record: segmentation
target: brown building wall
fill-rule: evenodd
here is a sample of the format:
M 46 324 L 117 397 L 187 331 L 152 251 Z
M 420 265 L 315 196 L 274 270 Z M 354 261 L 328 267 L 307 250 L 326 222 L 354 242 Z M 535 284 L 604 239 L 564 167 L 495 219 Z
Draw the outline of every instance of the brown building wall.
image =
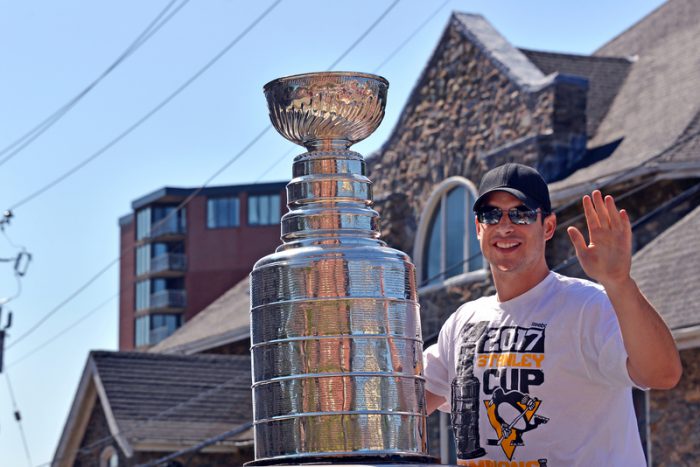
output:
M 280 224 L 257 226 L 248 224 L 248 192 L 242 191 L 230 195 L 239 197 L 240 215 L 240 226 L 225 228 L 207 228 L 207 195 L 203 194 L 194 198 L 186 208 L 186 229 L 184 242 L 187 265 L 184 277 L 186 296 L 186 306 L 183 316 L 183 323 L 194 316 L 249 274 L 255 262 L 262 257 L 273 252 L 280 242 Z M 135 290 L 135 227 L 135 215 L 132 222 L 121 226 L 120 238 L 123 255 L 120 262 L 119 350 L 134 350 Z M 258 193 L 261 194 L 280 193 L 280 215 L 286 212 L 286 193 L 284 189 L 277 191 L 273 190 Z M 170 198 L 166 201 L 179 203 L 183 200 Z
M 134 251 L 135 237 L 135 218 L 132 217 L 132 221 L 126 225 L 122 225 L 120 231 L 120 251 L 121 255 L 119 266 L 119 289 L 120 293 L 119 306 L 119 348 L 122 350 L 131 350 L 134 346 L 134 336 L 135 282 L 135 255 Z
M 247 208 L 248 194 L 242 192 L 239 196 L 241 209 L 240 216 L 241 223 L 240 227 L 209 229 L 206 222 L 206 197 L 197 197 L 189 205 L 187 224 L 187 235 L 185 247 L 188 262 L 185 283 L 187 294 L 187 306 L 185 314 L 185 320 L 189 319 L 247 276 L 258 259 L 273 252 L 277 245 L 281 244 L 279 224 L 264 226 L 247 226 L 248 213 Z M 283 201 L 281 205 L 282 214 L 287 211 Z M 286 193 L 280 192 L 281 200 L 286 200 Z

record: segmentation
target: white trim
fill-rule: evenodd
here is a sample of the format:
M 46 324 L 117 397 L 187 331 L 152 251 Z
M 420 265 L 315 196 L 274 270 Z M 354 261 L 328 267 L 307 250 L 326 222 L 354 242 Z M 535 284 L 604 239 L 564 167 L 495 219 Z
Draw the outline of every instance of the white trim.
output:
M 617 184 L 623 183 L 635 178 L 648 175 L 653 174 L 656 180 L 673 179 L 682 179 L 700 177 L 700 163 L 692 162 L 660 162 L 655 164 L 643 165 L 636 167 L 632 167 L 623 171 L 618 171 L 598 176 L 592 179 L 561 188 L 555 186 L 563 182 L 555 182 L 553 188 L 550 184 L 550 197 L 553 204 L 563 203 L 566 200 L 587 194 L 600 187 L 604 186 L 613 181 Z
M 118 452 L 111 444 L 103 449 L 100 455 L 100 467 L 111 467 L 111 458 L 116 455 L 118 461 Z
M 51 463 L 52 467 L 68 467 L 73 465 L 76 455 L 78 449 L 91 415 L 97 398 L 93 378 L 94 365 L 91 358 L 89 358 L 84 370 L 77 390 L 54 455 L 54 459 Z
M 672 330 L 672 335 L 677 344 L 677 348 L 681 350 L 700 347 L 700 325 L 690 327 Z
M 478 191 L 474 183 L 462 176 L 453 176 L 444 180 L 435 187 L 428 198 L 419 218 L 419 222 L 413 249 L 412 257 L 416 268 L 416 275 L 419 283 L 422 283 L 423 259 L 423 254 L 427 238 L 427 234 L 431 219 L 437 208 L 444 204 L 442 201 L 446 194 L 452 189 L 459 186 L 464 186 L 471 194 L 474 199 L 476 199 Z M 440 289 L 452 279 L 473 273 L 479 271 L 472 271 L 450 278 L 442 283 L 425 286 L 418 291 L 420 291 L 429 287 L 438 285 Z M 466 236 L 467 248 L 465 248 L 465 253 L 468 258 L 471 254 L 468 247 L 468 240 L 471 236 Z M 466 229 L 469 223 L 468 218 L 471 214 L 471 206 L 467 206 L 467 223 Z M 445 256 L 443 251 L 441 257 L 441 270 L 446 269 L 442 263 Z M 482 264 L 486 264 L 486 260 L 482 258 Z M 476 235 L 476 232 L 469 232 L 470 235 Z M 446 222 L 446 216 L 443 216 L 443 222 Z M 445 232 L 444 225 L 443 232 Z
M 109 429 L 111 434 L 127 458 L 131 458 L 134 452 L 125 435 L 121 432 L 111 408 L 107 395 L 100 377 L 96 369 L 93 372 L 93 378 L 98 396 L 102 404 L 102 406 Z M 95 365 L 93 361 L 91 365 Z
M 485 268 L 478 270 L 472 271 L 451 277 L 440 283 L 430 284 L 418 289 L 418 294 L 420 295 L 433 292 L 438 291 L 450 286 L 455 286 L 462 285 L 484 280 L 489 277 L 489 270 Z

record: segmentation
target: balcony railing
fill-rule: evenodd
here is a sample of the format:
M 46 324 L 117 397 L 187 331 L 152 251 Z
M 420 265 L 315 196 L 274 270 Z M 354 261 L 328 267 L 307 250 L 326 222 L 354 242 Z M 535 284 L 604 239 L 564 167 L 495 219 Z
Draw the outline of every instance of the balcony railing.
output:
M 150 267 L 147 273 L 155 273 L 167 271 L 185 271 L 186 265 L 186 255 L 181 253 L 167 253 L 150 259 Z
M 163 290 L 151 294 L 150 299 L 150 308 L 154 309 L 161 308 L 184 308 L 186 305 L 186 294 L 185 290 Z
M 167 326 L 162 326 L 151 330 L 149 334 L 149 345 L 153 345 L 157 344 L 172 334 L 173 330 Z
M 186 232 L 185 226 L 179 223 L 173 222 L 167 222 L 163 223 L 155 223 L 151 226 L 150 231 L 146 238 L 153 238 L 168 235 L 182 235 Z

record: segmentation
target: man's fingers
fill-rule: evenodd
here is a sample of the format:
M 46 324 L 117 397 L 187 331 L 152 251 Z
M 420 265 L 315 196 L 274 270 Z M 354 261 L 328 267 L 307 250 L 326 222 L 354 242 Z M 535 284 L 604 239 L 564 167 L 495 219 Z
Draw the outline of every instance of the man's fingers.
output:
M 587 248 L 587 246 L 583 234 L 575 227 L 572 226 L 567 228 L 567 232 L 579 258 L 583 255 Z
M 598 216 L 593 205 L 593 201 L 591 200 L 590 196 L 586 195 L 583 198 L 583 206 L 588 228 L 589 238 L 592 238 L 592 231 L 600 227 L 600 221 Z
M 592 198 L 595 209 L 601 226 L 606 228 L 611 226 L 610 215 L 604 199 L 603 198 L 602 194 L 599 190 L 595 190 L 592 194 Z
M 619 213 L 621 225 L 625 239 L 631 244 L 632 234 L 631 222 L 628 214 L 626 210 L 622 209 Z
M 610 224 L 612 228 L 617 230 L 623 227 L 623 223 L 622 221 L 620 212 L 618 210 L 613 197 L 608 194 L 604 199 L 610 221 Z

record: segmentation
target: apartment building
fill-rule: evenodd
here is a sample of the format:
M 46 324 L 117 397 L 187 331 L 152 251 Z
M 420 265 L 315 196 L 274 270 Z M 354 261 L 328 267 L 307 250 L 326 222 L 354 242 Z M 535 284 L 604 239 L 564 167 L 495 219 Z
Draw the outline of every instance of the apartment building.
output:
M 286 204 L 285 181 L 259 184 L 210 187 L 200 190 L 183 209 L 177 209 L 182 202 L 195 193 L 198 189 L 163 187 L 132 202 L 133 212 L 119 219 L 121 235 L 119 345 L 120 350 L 146 349 L 166 338 L 184 323 L 237 283 L 247 276 L 256 260 L 272 252 L 280 242 L 280 219 Z

